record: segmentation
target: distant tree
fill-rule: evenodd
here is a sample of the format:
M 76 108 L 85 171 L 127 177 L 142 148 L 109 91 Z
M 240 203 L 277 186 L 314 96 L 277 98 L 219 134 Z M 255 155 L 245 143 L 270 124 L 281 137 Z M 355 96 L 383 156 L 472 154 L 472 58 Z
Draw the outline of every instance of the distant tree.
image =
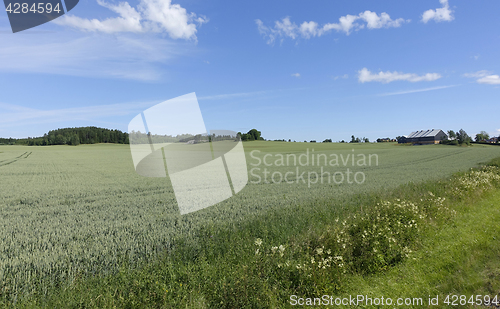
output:
M 450 130 L 446 133 L 448 133 L 448 136 L 450 140 L 453 140 L 457 138 L 457 134 L 452 130 Z
M 259 140 L 263 139 L 261 137 L 261 132 L 255 129 L 251 129 L 247 134 L 251 136 L 252 136 L 253 140 Z
M 255 129 L 251 129 L 251 130 L 246 133 L 247 134 L 243 134 L 240 132 L 237 133 L 241 136 L 241 140 L 244 141 L 251 141 L 260 140 L 264 140 L 261 136 L 261 132 Z
M 364 143 L 369 143 L 369 138 L 363 137 L 362 140 Z
M 311 140 L 310 143 L 316 143 L 316 140 Z
M 330 139 L 326 139 L 322 142 L 325 143 L 332 143 L 332 140 Z
M 490 138 L 488 133 L 484 131 L 481 131 L 478 135 L 477 133 L 475 138 L 476 142 L 479 142 L 487 140 Z
M 55 144 L 58 145 L 65 145 L 67 143 L 67 139 L 66 136 L 65 136 L 61 134 L 57 134 L 55 137 Z
M 356 143 L 356 139 L 354 135 L 353 136 L 352 134 L 350 143 Z
M 341 140 L 340 143 L 345 143 L 345 140 Z
M 71 138 L 68 144 L 71 145 L 75 146 L 80 145 L 80 143 L 78 135 L 75 132 Z
M 378 143 L 383 142 L 392 142 L 397 141 L 398 138 L 399 140 L 399 137 L 395 138 L 397 139 L 392 139 L 388 137 L 384 138 L 379 138 L 376 140 Z
M 462 129 L 460 129 L 459 132 L 457 132 L 456 136 L 457 140 L 460 145 L 467 144 L 465 145 L 470 145 L 471 140 L 472 140 L 466 132 Z

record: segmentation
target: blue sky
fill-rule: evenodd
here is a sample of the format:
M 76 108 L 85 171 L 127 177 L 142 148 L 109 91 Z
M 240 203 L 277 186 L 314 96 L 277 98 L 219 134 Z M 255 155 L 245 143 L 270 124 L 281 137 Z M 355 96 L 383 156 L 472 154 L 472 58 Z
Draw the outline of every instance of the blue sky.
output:
M 107 0 L 82 0 L 69 14 L 41 26 L 12 34 L 6 13 L 0 14 L 0 137 L 41 136 L 50 129 L 91 125 L 126 130 L 129 122 L 137 113 L 162 101 L 193 92 L 197 95 L 207 129 L 224 129 L 242 131 L 258 128 L 266 139 L 319 140 L 330 138 L 337 141 L 355 136 L 371 138 L 404 136 L 415 130 L 438 128 L 444 130 L 464 128 L 471 136 L 482 130 L 500 136 L 500 61 L 500 2 L 495 0 L 473 1 L 458 0 L 388 1 L 252 1 L 146 0 L 122 2 Z

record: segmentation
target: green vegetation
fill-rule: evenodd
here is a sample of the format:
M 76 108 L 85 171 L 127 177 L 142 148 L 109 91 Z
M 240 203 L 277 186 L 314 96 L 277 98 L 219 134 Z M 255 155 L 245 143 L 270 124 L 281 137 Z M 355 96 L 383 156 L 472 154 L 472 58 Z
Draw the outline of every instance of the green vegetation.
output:
M 387 142 L 397 142 L 398 139 L 400 139 L 400 136 L 396 137 L 398 138 L 392 139 L 388 137 L 384 138 L 377 138 L 376 142 L 378 143 Z
M 500 274 L 500 241 L 499 237 L 500 233 L 500 191 L 496 191 L 483 195 L 483 199 L 474 194 L 472 198 L 453 205 L 457 214 L 453 220 L 445 224 L 429 228 L 422 236 L 422 243 L 406 262 L 383 273 L 371 276 L 365 276 L 357 275 L 351 276 L 346 284 L 346 291 L 354 295 L 370 295 L 377 298 L 382 295 L 395 299 L 399 297 L 420 297 L 427 301 L 429 295 L 434 296 L 439 295 L 440 307 L 446 307 L 444 301 L 448 295 L 466 295 L 467 303 L 458 307 L 476 307 L 469 303 L 472 294 L 476 303 L 475 295 L 488 295 L 493 299 L 497 294 L 500 301 L 500 282 L 498 278 Z M 411 306 L 415 308 L 422 308 L 422 306 Z
M 465 145 L 469 146 L 472 142 L 472 138 L 462 129 L 461 129 L 457 132 L 452 131 L 454 130 L 449 130 L 447 136 L 448 134 L 448 137 L 442 140 L 440 144 L 453 145 Z
M 67 128 L 54 130 L 50 131 L 42 137 L 28 138 L 26 139 L 0 138 L 0 145 L 20 145 L 35 146 L 58 145 L 72 145 L 104 143 L 111 143 L 128 144 L 128 134 L 120 131 L 94 127 L 81 127 L 79 128 Z
M 246 133 L 244 133 L 238 132 L 238 134 L 241 138 L 242 141 L 254 141 L 263 140 L 263 138 L 261 136 L 261 131 L 259 131 L 255 129 L 252 129 Z
M 488 133 L 484 131 L 481 131 L 478 135 L 477 133 L 475 138 L 476 142 L 480 142 L 490 139 L 490 137 Z
M 254 171 L 246 188 L 234 197 L 212 207 L 180 217 L 169 181 L 164 178 L 144 178 L 135 174 L 127 145 L 84 145 L 77 147 L 54 146 L 37 148 L 17 146 L 0 146 L 0 196 L 1 282 L 0 299 L 5 304 L 44 305 L 50 307 L 133 307 L 144 305 L 156 307 L 283 307 L 290 294 L 345 293 L 351 279 L 360 274 L 376 274 L 408 260 L 421 246 L 419 242 L 428 232 L 425 226 L 441 226 L 442 220 L 454 220 L 454 204 L 476 198 L 496 184 L 493 171 L 487 170 L 443 182 L 438 180 L 499 156 L 500 148 L 491 146 L 457 147 L 436 146 L 420 147 L 396 147 L 390 144 L 318 144 L 254 142 L 244 143 L 250 170 L 256 160 L 250 154 L 263 160 L 266 154 L 276 159 L 278 154 L 303 154 L 314 149 L 315 154 L 378 154 L 379 165 L 348 167 L 366 173 L 366 181 L 363 185 L 320 183 L 310 186 L 297 180 L 293 185 L 283 181 L 266 183 L 255 181 L 262 171 Z M 295 170 L 295 166 L 274 166 L 269 171 L 283 173 Z M 305 170 L 319 172 L 322 166 L 308 165 Z M 475 187 L 476 180 L 492 178 L 489 182 Z M 375 221 L 379 229 L 367 229 Z M 388 226 L 394 227 L 390 234 L 383 229 Z
M 369 143 L 369 139 L 365 137 L 362 138 L 356 137 L 353 135 L 352 134 L 350 143 L 361 143 L 361 142 L 365 143 Z

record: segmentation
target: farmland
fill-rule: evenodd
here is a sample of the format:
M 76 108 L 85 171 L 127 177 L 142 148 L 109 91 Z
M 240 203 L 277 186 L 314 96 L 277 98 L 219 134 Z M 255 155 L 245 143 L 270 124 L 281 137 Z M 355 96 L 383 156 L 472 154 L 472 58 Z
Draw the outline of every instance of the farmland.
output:
M 166 250 L 170 250 L 179 238 L 196 242 L 198 228 L 230 222 L 242 222 L 252 217 L 281 209 L 297 207 L 314 203 L 326 205 L 333 200 L 356 206 L 350 197 L 355 195 L 394 188 L 404 183 L 440 179 L 456 172 L 466 170 L 500 156 L 500 147 L 477 145 L 470 147 L 459 147 L 435 145 L 410 147 L 391 144 L 323 144 L 268 142 L 249 142 L 244 144 L 249 172 L 253 168 L 262 168 L 249 173 L 249 184 L 237 195 L 219 204 L 197 212 L 182 216 L 178 212 L 173 191 L 168 178 L 146 178 L 135 174 L 128 145 L 96 145 L 32 147 L 16 146 L 0 146 L 0 280 L 3 284 L 2 297 L 9 297 L 34 293 L 46 293 L 60 284 L 70 284 L 77 276 L 114 273 L 123 265 L 132 268 L 152 261 Z M 317 165 L 295 166 L 276 164 L 277 154 L 304 154 L 313 150 L 317 154 L 336 154 L 345 158 L 351 154 L 378 155 L 377 164 L 352 164 L 348 166 Z M 322 181 L 316 177 L 322 173 L 321 167 L 332 173 L 339 171 L 363 172 L 365 176 L 363 183 L 339 183 Z M 292 173 L 288 182 L 276 176 L 267 183 L 263 182 L 263 168 L 268 168 L 270 174 L 283 175 L 298 168 L 307 173 L 315 172 L 311 182 L 298 180 Z M 263 158 L 268 155 L 270 166 L 257 164 L 255 157 Z M 349 211 L 348 207 L 334 211 Z

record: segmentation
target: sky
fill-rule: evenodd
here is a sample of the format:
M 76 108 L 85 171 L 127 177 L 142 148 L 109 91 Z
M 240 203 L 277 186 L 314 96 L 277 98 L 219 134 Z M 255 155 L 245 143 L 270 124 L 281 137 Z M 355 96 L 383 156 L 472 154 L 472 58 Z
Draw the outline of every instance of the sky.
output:
M 245 132 L 253 128 L 260 130 L 265 139 L 318 140 L 350 140 L 351 135 L 370 138 L 405 136 L 413 131 L 430 129 L 457 130 L 462 128 L 472 136 L 484 130 L 494 136 L 500 135 L 500 34 L 500 1 L 436 0 L 408 1 L 391 0 L 261 1 L 141 0 L 137 1 L 82 0 L 70 13 L 50 22 L 21 32 L 12 33 L 6 12 L 0 14 L 0 137 L 19 138 L 41 136 L 50 130 L 67 127 L 96 126 L 126 131 L 132 118 L 142 111 L 166 100 L 195 92 L 207 129 L 221 129 Z

